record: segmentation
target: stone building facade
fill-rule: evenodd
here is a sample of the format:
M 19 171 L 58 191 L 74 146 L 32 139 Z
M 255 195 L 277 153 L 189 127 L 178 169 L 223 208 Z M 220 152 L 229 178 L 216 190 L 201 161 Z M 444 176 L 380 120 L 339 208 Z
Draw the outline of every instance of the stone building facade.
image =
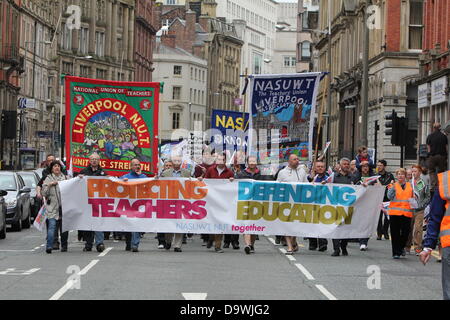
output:
M 418 57 L 421 52 L 423 21 L 423 5 L 421 1 L 408 0 L 371 1 L 376 8 L 376 24 L 370 26 L 369 37 L 369 84 L 368 89 L 369 103 L 367 115 L 362 113 L 362 88 L 364 41 L 364 25 L 367 21 L 364 16 L 366 0 L 324 0 L 320 2 L 319 29 L 325 31 L 328 27 L 328 1 L 331 1 L 332 40 L 331 59 L 332 99 L 330 121 L 330 135 L 331 139 L 330 160 L 335 161 L 344 156 L 354 158 L 357 150 L 365 138 L 368 142 L 368 147 L 376 149 L 376 159 L 386 159 L 391 168 L 400 167 L 400 147 L 392 146 L 389 137 L 384 134 L 385 116 L 395 110 L 399 116 L 405 116 L 409 118 L 408 135 L 408 142 L 405 153 L 405 166 L 417 160 L 417 87 Z M 317 71 L 327 71 L 328 35 L 321 34 L 317 40 L 316 48 L 319 53 L 319 63 Z M 368 121 L 368 137 L 362 136 L 361 130 L 363 121 Z M 318 98 L 318 105 L 322 104 L 322 99 L 328 99 L 323 87 Z

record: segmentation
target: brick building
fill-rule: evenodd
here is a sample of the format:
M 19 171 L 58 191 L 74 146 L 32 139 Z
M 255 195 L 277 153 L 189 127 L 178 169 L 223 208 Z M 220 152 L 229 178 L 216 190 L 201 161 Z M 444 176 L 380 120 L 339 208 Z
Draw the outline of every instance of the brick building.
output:
M 135 54 L 134 58 L 135 66 L 135 76 L 134 80 L 139 82 L 152 81 L 153 63 L 153 48 L 155 44 L 155 38 L 157 29 L 159 25 L 159 21 L 155 21 L 155 17 L 154 13 L 155 9 L 155 0 L 136 0 L 135 15 L 136 20 L 134 34 L 134 42 Z
M 20 57 L 19 50 L 20 10 L 21 0 L 0 0 L 0 110 L 1 114 L 0 135 L 0 157 L 2 168 L 13 168 L 17 159 L 16 128 L 17 109 L 18 97 L 20 89 L 19 84 L 19 77 L 23 70 L 23 62 Z
M 419 131 L 418 142 L 421 152 L 420 157 L 425 158 L 426 142 L 426 138 L 432 131 L 432 126 L 434 122 L 439 122 L 443 125 L 450 121 L 449 85 L 450 87 L 450 2 L 447 0 L 437 0 L 431 1 L 429 0 L 424 2 L 424 26 L 423 53 L 420 57 L 420 70 L 418 82 Z

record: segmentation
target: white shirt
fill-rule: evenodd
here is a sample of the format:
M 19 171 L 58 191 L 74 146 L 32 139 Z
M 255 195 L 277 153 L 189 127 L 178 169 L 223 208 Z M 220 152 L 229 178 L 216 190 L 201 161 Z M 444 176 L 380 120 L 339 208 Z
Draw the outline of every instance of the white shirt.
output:
M 277 181 L 280 182 L 308 182 L 307 175 L 307 173 L 305 167 L 301 165 L 300 165 L 296 168 L 298 169 L 293 169 L 288 166 L 281 170 L 278 175 Z

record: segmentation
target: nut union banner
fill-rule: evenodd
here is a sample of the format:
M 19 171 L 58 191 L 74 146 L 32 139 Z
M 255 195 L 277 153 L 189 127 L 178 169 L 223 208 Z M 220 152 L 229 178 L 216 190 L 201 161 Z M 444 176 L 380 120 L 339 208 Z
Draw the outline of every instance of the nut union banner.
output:
M 125 182 L 117 178 L 83 177 L 60 182 L 63 217 L 63 230 L 76 230 L 181 233 L 216 234 L 245 234 L 284 235 L 341 239 L 370 237 L 375 231 L 384 194 L 384 188 L 380 186 L 371 186 L 367 187 L 350 185 L 299 183 L 286 183 L 246 180 L 203 180 L 175 178 L 159 179 L 138 179 Z
M 157 172 L 158 144 L 157 138 L 158 130 L 158 115 L 160 83 L 121 82 L 91 79 L 67 76 L 65 80 L 66 88 L 66 152 L 73 172 L 79 172 L 89 164 L 89 155 L 96 151 L 100 156 L 100 165 L 108 175 L 120 176 L 130 171 L 130 160 L 136 158 L 141 161 L 143 173 L 152 176 Z

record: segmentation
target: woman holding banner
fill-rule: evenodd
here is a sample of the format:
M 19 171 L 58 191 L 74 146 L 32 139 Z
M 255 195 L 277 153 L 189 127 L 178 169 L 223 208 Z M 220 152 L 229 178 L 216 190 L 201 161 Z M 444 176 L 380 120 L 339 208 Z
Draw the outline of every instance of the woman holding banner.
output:
M 62 232 L 62 220 L 61 197 L 59 186 L 58 183 L 68 179 L 62 172 L 60 161 L 53 161 L 50 165 L 49 170 L 50 174 L 45 179 L 43 184 L 42 195 L 46 198 L 47 218 L 48 223 L 46 251 L 48 254 L 52 253 L 53 243 L 55 235 L 55 230 L 59 228 L 61 235 L 61 252 L 66 252 L 68 244 L 68 232 Z
M 413 210 L 412 205 L 414 197 L 414 191 L 411 183 L 406 181 L 406 170 L 402 168 L 396 170 L 397 182 L 392 181 L 388 191 L 388 197 L 391 202 L 388 211 L 390 218 L 393 258 L 398 260 L 401 256 L 405 256 L 405 248 L 408 238 L 411 226 L 411 222 L 413 215 Z

